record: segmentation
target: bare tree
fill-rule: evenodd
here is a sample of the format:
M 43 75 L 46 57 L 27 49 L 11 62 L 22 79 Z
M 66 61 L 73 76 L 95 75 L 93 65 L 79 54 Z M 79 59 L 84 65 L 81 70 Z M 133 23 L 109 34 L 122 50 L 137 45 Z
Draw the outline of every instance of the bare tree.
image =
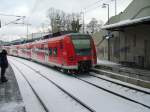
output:
M 74 13 L 70 14 L 66 13 L 63 11 L 57 9 L 51 8 L 47 11 L 47 16 L 50 21 L 50 25 L 53 33 L 61 31 L 73 31 L 78 32 L 80 29 L 81 25 L 79 23 L 80 15 L 78 13 Z
M 103 21 L 100 20 L 99 23 L 97 19 L 96 21 L 96 18 L 92 18 L 91 20 L 87 25 L 87 29 L 86 30 L 91 33 L 93 34 L 94 33 L 100 31 L 103 24 Z
M 52 30 L 52 32 L 55 32 L 59 31 L 60 27 L 60 20 L 61 22 L 60 17 L 60 10 L 57 10 L 53 8 L 50 8 L 48 11 L 48 17 L 50 21 L 50 25 Z

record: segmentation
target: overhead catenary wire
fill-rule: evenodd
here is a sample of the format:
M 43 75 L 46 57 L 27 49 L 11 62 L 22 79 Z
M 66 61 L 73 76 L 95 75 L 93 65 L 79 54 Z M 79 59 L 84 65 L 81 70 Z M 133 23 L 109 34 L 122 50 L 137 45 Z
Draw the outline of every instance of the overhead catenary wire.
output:
M 13 24 L 18 21 L 23 20 L 27 17 L 26 16 L 22 16 L 18 15 L 8 14 L 0 13 L 1 16 L 8 16 L 17 18 L 17 19 L 10 21 L 9 22 L 4 24 L 3 27 L 8 25 Z M 2 27 L 2 26 L 1 25 L 1 27 Z
M 1 16 L 5 16 L 18 17 L 24 17 L 26 16 L 22 16 L 9 14 L 0 13 Z
M 99 0 L 95 2 L 83 8 L 83 9 L 87 9 L 97 4 L 102 1 L 104 0 Z
M 108 4 L 113 1 L 112 0 L 99 0 L 96 2 L 93 3 L 85 7 L 82 9 L 82 12 L 87 13 L 98 8 L 103 6 L 103 3 L 106 3 Z M 93 6 L 96 6 L 96 7 L 93 7 Z M 100 3 L 99 5 L 98 3 Z M 96 5 L 97 5 L 97 6 Z

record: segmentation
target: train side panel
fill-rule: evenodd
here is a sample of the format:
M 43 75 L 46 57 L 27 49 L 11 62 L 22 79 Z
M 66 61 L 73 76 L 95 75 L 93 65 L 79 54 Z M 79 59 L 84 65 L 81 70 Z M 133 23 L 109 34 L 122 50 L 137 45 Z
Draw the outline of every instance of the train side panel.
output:
M 97 61 L 96 52 L 94 43 L 92 39 L 89 35 L 85 35 L 69 34 L 70 35 L 66 35 L 58 37 L 45 40 L 41 40 L 41 41 L 24 44 L 10 46 L 10 54 L 21 57 L 34 60 L 39 62 L 42 63 L 47 64 L 51 66 L 55 66 L 60 68 L 70 70 L 89 71 L 90 68 L 96 65 Z

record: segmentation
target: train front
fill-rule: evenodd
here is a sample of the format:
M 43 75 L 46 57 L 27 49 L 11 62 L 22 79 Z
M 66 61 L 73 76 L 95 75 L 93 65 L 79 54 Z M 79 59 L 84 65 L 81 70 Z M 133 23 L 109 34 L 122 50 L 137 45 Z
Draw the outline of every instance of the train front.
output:
M 76 61 L 78 65 L 78 70 L 81 72 L 85 72 L 89 71 L 91 67 L 95 66 L 97 63 L 97 59 L 95 46 L 92 38 L 90 35 L 80 34 L 72 34 L 71 37 L 72 42 L 74 47 L 75 53 Z

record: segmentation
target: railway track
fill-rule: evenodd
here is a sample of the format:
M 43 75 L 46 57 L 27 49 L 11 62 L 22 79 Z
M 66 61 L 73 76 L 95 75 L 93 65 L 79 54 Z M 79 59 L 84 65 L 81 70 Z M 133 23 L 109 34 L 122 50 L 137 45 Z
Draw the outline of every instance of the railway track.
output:
M 94 83 L 86 80 L 85 79 L 80 77 L 82 75 L 78 76 L 72 75 L 74 77 L 79 80 L 88 84 L 102 90 L 114 95 L 129 101 L 137 104 L 147 108 L 150 109 L 150 106 L 146 104 L 142 103 L 139 101 L 137 101 L 131 98 L 118 93 L 114 91 L 112 91 L 108 89 Z M 77 99 L 72 95 L 69 93 L 64 89 L 60 86 L 58 85 L 54 82 L 42 74 L 37 70 L 29 65 L 26 64 L 19 60 L 15 60 L 18 61 L 19 61 L 19 62 L 33 70 L 33 71 L 37 73 L 43 77 L 48 80 L 58 88 L 60 89 L 67 94 L 72 98 L 74 99 L 74 97 L 76 101 L 80 103 L 83 107 L 87 108 L 90 112 L 94 112 L 95 111 L 88 106 L 82 102 L 78 99 Z M 137 91 L 144 94 L 149 95 L 150 95 L 150 93 L 146 91 L 145 91 L 132 87 L 122 84 L 121 84 L 117 82 L 102 78 L 97 76 L 90 73 L 89 75 L 88 73 L 88 76 L 96 78 L 102 80 L 107 81 L 107 82 L 115 84 L 123 87 L 126 88 Z
M 74 100 L 75 101 L 81 106 L 88 110 L 88 112 L 97 112 L 91 108 L 87 105 L 74 96 L 70 93 L 68 92 L 60 86 L 53 81 L 46 77 L 38 71 L 30 66 L 20 61 L 16 60 L 17 61 L 26 66 L 32 70 L 37 74 L 41 76 L 45 79 L 49 81 L 50 83 L 54 85 L 64 93 Z M 24 74 L 19 68 L 20 67 L 18 67 L 14 64 L 13 64 L 16 68 L 22 75 L 29 85 L 36 96 L 40 102 L 43 107 L 44 107 L 45 111 L 46 112 L 50 112 L 50 109 L 46 106 L 44 102 L 33 87 L 31 83 L 29 82 L 27 78 Z M 13 63 L 12 61 L 11 63 Z
M 44 103 L 42 99 L 40 97 L 32 86 L 31 84 L 26 77 L 22 71 L 13 63 L 12 62 L 13 65 L 20 73 L 26 81 L 32 90 L 35 95 L 42 106 L 44 108 L 45 112 L 50 112 L 50 111 Z
M 126 84 L 120 83 L 116 81 L 104 78 L 105 77 L 102 77 L 98 74 L 94 72 L 92 72 L 88 75 L 102 80 L 103 80 L 114 84 L 119 85 L 123 87 L 125 87 L 136 91 L 139 92 L 149 95 L 150 95 L 150 91 L 146 91 L 142 89 L 137 88 L 132 86 L 130 86 Z
M 77 79 L 89 84 L 99 89 L 103 90 L 112 94 L 116 96 L 120 97 L 124 99 L 132 102 L 143 106 L 149 109 L 150 109 L 150 106 L 146 104 L 142 103 L 139 101 L 133 99 L 124 95 L 118 93 L 114 91 L 113 91 L 101 86 L 90 81 L 87 81 L 86 79 L 78 77 L 78 76 L 73 75 L 73 77 L 77 78 Z M 130 87 L 120 84 L 117 85 L 122 85 L 120 86 L 125 87 L 129 89 L 130 89 L 133 87 Z M 144 93 L 149 94 L 148 92 L 144 91 L 142 91 L 142 93 L 143 93 L 146 94 Z M 117 84 L 116 82 L 107 81 L 109 82 Z M 133 89 L 137 91 L 139 90 L 137 89 L 133 88 Z M 88 75 L 93 76 L 93 75 L 88 74 Z M 99 77 L 96 78 L 101 79 Z M 141 90 L 138 91 L 140 91 L 141 93 Z
M 94 68 L 90 71 L 92 71 L 99 74 L 104 75 L 108 77 L 112 78 L 125 82 L 135 85 L 146 88 L 149 88 L 150 90 L 150 78 L 148 72 L 144 72 L 143 70 L 143 75 L 141 71 L 139 71 L 141 73 L 138 73 L 138 70 L 137 71 L 135 70 L 137 72 L 133 72 L 133 70 L 130 70 L 126 69 L 128 70 L 121 68 L 109 67 L 112 69 L 106 68 L 101 68 L 97 67 L 95 68 Z

